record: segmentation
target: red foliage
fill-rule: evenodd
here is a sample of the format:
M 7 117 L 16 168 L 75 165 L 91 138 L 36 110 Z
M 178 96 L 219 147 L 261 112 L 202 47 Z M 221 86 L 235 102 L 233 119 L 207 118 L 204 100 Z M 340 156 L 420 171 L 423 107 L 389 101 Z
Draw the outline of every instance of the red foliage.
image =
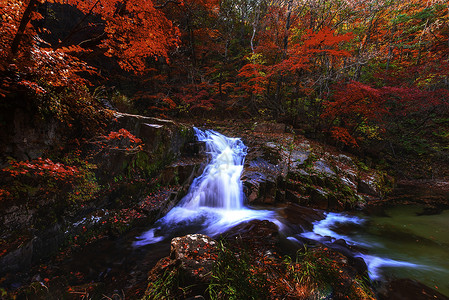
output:
M 105 137 L 106 140 L 110 140 L 119 139 L 117 140 L 123 139 L 127 139 L 132 143 L 138 144 L 142 143 L 142 140 L 136 137 L 130 133 L 130 132 L 123 128 L 122 128 L 117 132 L 113 132 L 115 131 L 110 132 L 108 136 Z
M 357 146 L 354 136 L 355 132 L 362 124 L 369 122 L 376 122 L 377 125 L 381 125 L 384 119 L 384 115 L 388 113 L 388 109 L 385 104 L 385 99 L 382 95 L 381 91 L 368 85 L 353 81 L 348 82 L 350 83 L 340 85 L 332 96 L 330 101 L 327 102 L 321 117 L 327 120 L 330 127 L 332 126 L 331 133 L 334 138 L 348 145 Z
M 64 40 L 57 45 L 51 45 L 39 37 L 40 32 L 49 32 L 44 28 L 36 29 L 32 22 L 44 18 L 37 11 L 37 7 L 45 3 L 58 3 L 74 6 L 87 16 L 94 15 L 101 19 L 105 27 L 100 47 L 104 49 L 105 55 L 115 57 L 121 67 L 125 70 L 141 74 L 146 71 L 146 59 L 152 57 L 163 57 L 168 60 L 168 50 L 177 46 L 179 31 L 165 16 L 163 12 L 155 7 L 152 1 L 127 0 L 129 1 L 113 0 L 102 1 L 94 0 L 83 1 L 77 0 L 61 1 L 63 0 L 29 1 L 8 1 L 0 6 L 0 14 L 3 20 L 0 29 L 0 72 L 8 71 L 19 75 L 19 80 L 13 76 L 6 76 L 1 79 L 0 95 L 4 95 L 12 83 L 28 87 L 37 93 L 45 93 L 46 89 L 42 85 L 42 81 L 53 86 L 62 86 L 88 84 L 79 74 L 85 72 L 91 73 L 95 71 L 80 59 L 81 55 L 88 51 L 79 46 L 64 46 Z
M 323 27 L 317 32 L 313 32 L 312 30 L 308 30 L 305 36 L 304 41 L 304 46 L 308 51 L 310 53 L 321 53 L 325 52 L 330 55 L 335 56 L 350 56 L 349 52 L 345 50 L 340 50 L 332 48 L 338 46 L 341 42 L 350 41 L 354 36 L 351 32 L 340 35 L 336 35 L 336 31 L 327 27 Z
M 56 180 L 61 181 L 71 181 L 78 176 L 80 172 L 78 168 L 71 166 L 67 166 L 63 164 L 59 163 L 55 163 L 49 159 L 38 158 L 38 159 L 30 161 L 11 161 L 10 166 L 5 168 L 1 170 L 10 176 L 15 177 L 21 175 L 44 176 L 49 176 Z
M 339 141 L 346 145 L 352 146 L 353 147 L 357 147 L 358 145 L 356 139 L 350 134 L 346 128 L 335 126 L 331 128 L 331 132 L 332 136 L 335 140 Z
M 213 95 L 212 87 L 213 86 L 206 82 L 204 82 L 197 84 L 189 84 L 181 88 L 179 93 L 175 94 L 182 104 L 187 106 L 191 110 L 198 110 L 196 109 L 205 110 L 209 110 L 213 109 L 216 101 Z
M 366 84 L 354 81 L 350 81 L 349 83 L 340 85 L 332 96 L 332 100 L 328 102 L 322 115 L 323 118 L 330 118 L 334 119 L 337 117 L 344 117 L 348 120 L 357 120 L 360 118 L 364 120 L 374 120 L 381 121 L 384 114 L 388 113 L 388 109 L 384 106 L 385 100 L 382 96 L 381 91 Z
M 143 144 L 142 140 L 138 138 L 122 127 L 118 132 L 112 131 L 106 136 L 100 136 L 94 141 L 92 143 L 100 146 L 101 150 L 108 149 L 128 152 L 129 153 L 135 153 L 141 151 L 143 148 Z

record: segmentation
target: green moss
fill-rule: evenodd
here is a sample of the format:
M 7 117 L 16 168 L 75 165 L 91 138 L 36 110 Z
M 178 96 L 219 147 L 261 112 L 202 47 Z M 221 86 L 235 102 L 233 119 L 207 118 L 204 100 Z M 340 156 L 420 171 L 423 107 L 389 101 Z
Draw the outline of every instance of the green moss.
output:
M 315 294 L 313 298 L 326 299 L 332 298 L 345 299 L 374 299 L 374 295 L 369 285 L 369 280 L 356 275 L 354 281 L 352 276 L 347 273 L 346 267 L 340 257 L 326 248 L 322 249 L 312 249 L 304 248 L 297 252 L 296 260 L 294 263 L 287 255 L 284 260 L 287 270 L 287 275 L 300 285 L 308 287 Z
M 258 274 L 255 272 L 248 253 L 242 250 L 237 254 L 227 248 L 223 242 L 218 242 L 220 252 L 217 260 L 212 272 L 212 279 L 208 288 L 209 295 L 211 299 L 264 299 L 269 293 L 264 274 Z
M 181 125 L 179 131 L 180 135 L 187 141 L 193 141 L 195 138 L 195 133 L 192 127 L 184 126 L 186 125 Z
M 146 293 L 143 300 L 170 299 L 177 299 L 176 295 L 178 295 L 180 290 L 180 286 L 179 282 L 180 276 L 179 272 L 175 269 L 176 270 L 171 270 L 167 269 L 162 276 L 161 276 L 155 281 L 149 283 Z

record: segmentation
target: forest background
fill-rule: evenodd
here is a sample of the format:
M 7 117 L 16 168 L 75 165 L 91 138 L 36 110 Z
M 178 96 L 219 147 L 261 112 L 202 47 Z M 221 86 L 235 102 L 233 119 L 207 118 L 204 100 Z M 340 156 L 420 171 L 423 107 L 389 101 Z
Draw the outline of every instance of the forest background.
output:
M 2 115 L 1 126 L 5 127 L 11 112 L 18 108 L 32 111 L 39 120 L 56 119 L 68 133 L 53 152 L 73 152 L 75 147 L 103 134 L 113 110 L 156 117 L 183 119 L 240 119 L 278 121 L 291 125 L 296 132 L 335 145 L 386 165 L 398 163 L 412 172 L 429 177 L 441 175 L 448 162 L 449 126 L 449 39 L 448 6 L 445 1 L 391 0 L 354 1 L 350 0 L 303 0 L 299 1 L 231 0 L 144 1 L 132 0 L 39 0 L 17 1 L 2 0 L 0 39 L 0 90 Z M 415 166 L 417 159 L 425 163 Z

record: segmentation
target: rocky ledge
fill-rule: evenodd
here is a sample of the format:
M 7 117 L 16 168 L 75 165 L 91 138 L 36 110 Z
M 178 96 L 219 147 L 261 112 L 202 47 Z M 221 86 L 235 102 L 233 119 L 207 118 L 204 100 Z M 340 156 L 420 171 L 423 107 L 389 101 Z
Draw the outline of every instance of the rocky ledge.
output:
M 242 178 L 247 199 L 249 205 L 283 203 L 290 202 L 305 206 L 331 211 L 339 211 L 363 208 L 367 202 L 384 198 L 393 189 L 394 181 L 385 171 L 370 168 L 354 156 L 343 153 L 332 147 L 310 140 L 299 134 L 291 133 L 284 124 L 256 123 L 250 127 L 233 129 L 221 128 L 229 134 L 241 137 L 249 149 Z
M 366 275 L 366 269 L 361 271 L 349 263 L 348 257 L 322 245 L 314 245 L 307 248 L 301 248 L 290 256 L 281 250 L 282 239 L 275 224 L 268 221 L 252 221 L 238 225 L 225 233 L 217 241 L 201 234 L 189 235 L 172 239 L 170 256 L 161 259 L 149 274 L 149 283 L 144 299 L 160 299 L 164 298 L 175 299 L 279 299 L 283 298 L 294 299 L 342 299 L 346 297 L 353 299 L 374 299 L 374 293 L 369 285 L 364 279 Z

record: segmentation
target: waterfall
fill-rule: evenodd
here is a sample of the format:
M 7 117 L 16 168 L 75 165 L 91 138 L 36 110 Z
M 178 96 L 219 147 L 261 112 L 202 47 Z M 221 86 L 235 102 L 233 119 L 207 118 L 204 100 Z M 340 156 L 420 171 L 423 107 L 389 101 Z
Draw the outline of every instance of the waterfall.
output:
M 140 236 L 134 245 L 139 246 L 156 243 L 174 236 L 191 233 L 204 233 L 213 237 L 242 222 L 257 219 L 267 219 L 279 223 L 274 219 L 275 213 L 271 211 L 250 209 L 244 206 L 244 196 L 240 177 L 242 173 L 244 161 L 248 149 L 239 138 L 230 138 L 211 130 L 202 130 L 194 128 L 197 140 L 205 143 L 209 161 L 202 174 L 193 181 L 187 195 L 165 216 L 157 221 L 154 227 Z
M 216 132 L 209 130 L 204 131 L 194 128 L 198 140 L 206 143 L 206 150 L 210 158 L 210 162 L 206 167 L 202 175 L 194 180 L 188 194 L 184 198 L 181 204 L 184 207 L 192 210 L 201 207 L 209 207 L 222 208 L 228 210 L 237 210 L 243 208 L 243 199 L 242 184 L 240 178 L 243 168 L 244 159 L 247 153 L 247 148 L 239 138 L 229 138 Z
M 208 159 L 208 163 L 202 174 L 193 181 L 187 194 L 167 215 L 157 221 L 153 227 L 138 237 L 134 243 L 135 247 L 153 244 L 179 236 L 194 233 L 202 233 L 213 237 L 231 228 L 240 223 L 256 219 L 271 221 L 278 225 L 281 233 L 291 242 L 300 245 L 306 240 L 314 240 L 332 248 L 336 240 L 343 239 L 356 249 L 365 249 L 365 251 L 354 250 L 353 256 L 362 258 L 366 262 L 369 272 L 369 277 L 373 280 L 382 280 L 386 269 L 415 269 L 439 272 L 443 271 L 416 262 L 407 255 L 400 254 L 393 256 L 386 244 L 375 235 L 364 234 L 371 226 L 366 217 L 342 213 L 327 212 L 324 219 L 314 222 L 313 230 L 308 232 L 298 231 L 297 225 L 292 225 L 273 209 L 272 211 L 251 209 L 245 206 L 240 177 L 242 173 L 247 148 L 239 138 L 230 138 L 211 130 L 203 131 L 195 128 L 197 140 L 205 143 Z M 368 254 L 369 250 L 376 253 Z

